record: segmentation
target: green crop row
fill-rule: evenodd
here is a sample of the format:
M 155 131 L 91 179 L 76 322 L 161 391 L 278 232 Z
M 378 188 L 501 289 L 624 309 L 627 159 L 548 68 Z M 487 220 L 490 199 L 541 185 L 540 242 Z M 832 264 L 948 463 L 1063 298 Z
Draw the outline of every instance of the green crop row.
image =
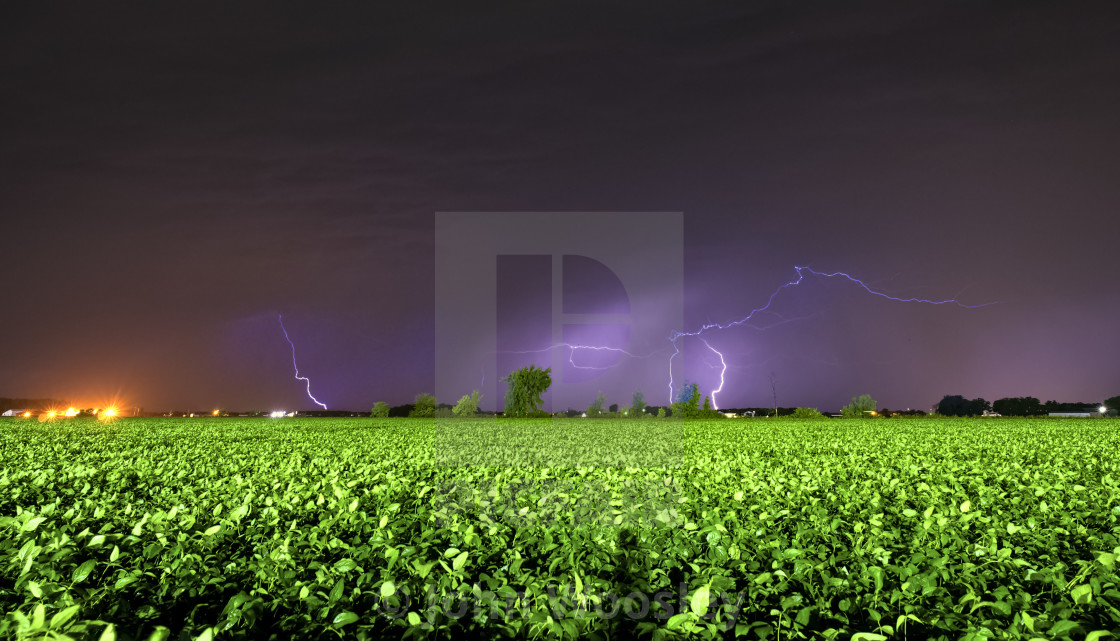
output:
M 445 637 L 848 639 L 1100 639 L 1120 629 L 1120 593 L 1115 566 L 1120 550 L 1120 438 L 1115 421 L 980 420 L 892 421 L 513 421 L 386 419 L 124 419 L 111 424 L 0 422 L 0 636 L 11 638 L 138 639 L 299 639 Z

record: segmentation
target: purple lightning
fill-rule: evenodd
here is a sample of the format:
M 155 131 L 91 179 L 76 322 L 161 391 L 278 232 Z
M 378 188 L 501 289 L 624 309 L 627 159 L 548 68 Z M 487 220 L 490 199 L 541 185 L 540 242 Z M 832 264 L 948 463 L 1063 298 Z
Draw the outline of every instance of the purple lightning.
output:
M 669 356 L 668 369 L 668 389 L 669 403 L 673 402 L 674 383 L 672 367 L 675 357 L 680 354 L 679 339 L 686 337 L 698 337 L 710 330 L 720 330 L 745 325 L 759 313 L 769 309 L 778 295 L 784 290 L 799 285 L 804 281 L 806 273 L 825 278 L 841 277 L 857 285 L 870 294 L 898 302 L 908 302 L 936 305 L 954 305 L 968 310 L 996 304 L 992 302 L 973 305 L 965 304 L 955 299 L 937 300 L 917 298 L 900 298 L 873 289 L 863 281 L 843 272 L 821 272 L 805 266 L 795 266 L 796 278 L 779 286 L 772 292 L 764 305 L 749 312 L 745 317 L 726 323 L 708 323 L 691 332 L 673 330 L 668 337 L 674 352 Z M 504 353 L 524 354 L 548 352 L 554 349 L 565 348 L 569 350 L 568 362 L 573 368 L 580 369 L 603 370 L 611 368 L 586 365 L 580 365 L 575 362 L 576 350 L 610 351 L 634 358 L 647 358 L 661 350 L 639 356 L 623 349 L 605 346 L 559 343 L 540 350 L 509 351 Z M 721 366 L 719 386 L 711 394 L 711 400 L 714 408 L 719 409 L 715 396 L 722 391 L 725 384 L 725 376 L 728 366 L 723 354 L 701 337 L 706 347 L 719 357 Z M 788 320 L 779 323 L 793 322 Z
M 984 307 L 995 303 L 986 303 L 975 305 L 968 305 L 953 299 L 935 301 L 927 299 L 894 297 L 871 288 L 863 281 L 843 272 L 828 273 L 816 271 L 809 267 L 795 266 L 797 278 L 778 287 L 769 297 L 765 305 L 753 310 L 745 317 L 725 324 L 711 323 L 705 324 L 698 330 L 691 332 L 672 331 L 669 338 L 675 350 L 669 359 L 669 403 L 673 401 L 673 387 L 672 364 L 675 357 L 680 353 L 677 341 L 681 337 L 698 336 L 709 330 L 726 329 L 745 324 L 757 314 L 768 309 L 778 294 L 785 289 L 801 284 L 805 276 L 804 272 L 827 278 L 842 277 L 858 285 L 871 294 L 899 302 L 914 302 L 938 305 L 950 304 L 969 309 Z M 722 354 L 705 341 L 706 346 L 720 356 L 723 367 L 720 376 L 720 385 L 717 391 L 721 391 L 724 383 L 724 377 L 727 367 Z M 715 391 L 712 395 L 713 406 L 715 406 Z
M 536 350 L 512 350 L 502 352 L 509 354 L 531 354 L 548 352 L 555 349 L 564 348 L 569 349 L 569 357 L 568 361 L 571 366 L 576 369 L 604 370 L 609 369 L 614 366 L 599 367 L 588 365 L 580 365 L 575 362 L 574 357 L 577 350 L 585 350 L 614 352 L 622 354 L 631 358 L 648 358 L 653 353 L 641 356 L 629 352 L 623 349 L 611 347 L 565 343 L 558 343 L 545 348 Z
M 727 365 L 722 353 L 717 350 L 710 345 L 707 340 L 700 339 L 711 351 L 718 355 L 722 366 L 720 373 L 720 382 L 719 387 L 711 392 L 710 396 L 713 409 L 717 410 L 719 409 L 716 397 L 717 394 L 722 391 L 724 384 L 724 376 L 727 369 Z
M 300 376 L 296 360 L 294 344 L 288 334 L 282 320 L 282 314 L 278 314 L 279 322 L 285 337 L 291 348 L 292 362 L 295 375 L 295 379 L 306 382 L 306 391 L 311 400 L 325 410 L 328 409 L 326 405 L 315 398 L 312 394 L 310 388 L 310 379 L 306 377 Z

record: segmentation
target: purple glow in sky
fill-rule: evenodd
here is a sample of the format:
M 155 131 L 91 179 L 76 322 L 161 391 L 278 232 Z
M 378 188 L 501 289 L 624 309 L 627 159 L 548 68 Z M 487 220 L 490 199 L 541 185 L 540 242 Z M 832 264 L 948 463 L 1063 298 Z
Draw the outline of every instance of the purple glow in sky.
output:
M 299 373 L 332 408 L 367 409 L 378 399 L 397 405 L 436 388 L 435 212 L 683 212 L 683 320 L 643 312 L 643 321 L 679 333 L 750 318 L 727 329 L 680 337 L 671 365 L 728 408 L 769 405 L 773 378 L 780 405 L 837 409 L 855 395 L 869 392 L 883 408 L 928 407 L 947 394 L 1089 402 L 1120 394 L 1120 298 L 1115 297 L 1120 151 L 1120 58 L 1112 4 L 1008 3 L 822 3 L 809 9 L 776 1 L 681 4 L 654 0 L 641 6 L 552 3 L 514 8 L 466 4 L 352 3 L 321 11 L 272 3 L 134 3 L 111 12 L 87 2 L 25 3 L 4 15 L 0 41 L 0 208 L 5 214 L 4 273 L 9 310 L 0 326 L 0 396 L 94 400 L 119 396 L 129 405 L 157 409 L 316 409 L 306 385 L 293 384 L 289 348 L 275 330 L 279 308 L 299 346 Z M 630 337 L 634 379 L 604 388 L 609 403 L 627 404 L 636 388 L 662 399 L 673 342 Z M 470 362 L 444 402 L 485 386 L 484 408 L 501 400 L 497 373 Z M 771 300 L 775 287 L 790 280 L 790 265 L 826 266 L 861 279 L 812 272 Z M 589 378 L 558 401 L 585 408 L 596 392 Z M 607 355 L 574 352 L 571 370 L 608 364 Z M 593 343 L 551 335 L 524 348 Z M 630 304 L 657 308 L 656 291 Z M 920 304 L 948 299 L 986 308 Z M 578 232 L 595 239 L 599 229 L 590 221 Z

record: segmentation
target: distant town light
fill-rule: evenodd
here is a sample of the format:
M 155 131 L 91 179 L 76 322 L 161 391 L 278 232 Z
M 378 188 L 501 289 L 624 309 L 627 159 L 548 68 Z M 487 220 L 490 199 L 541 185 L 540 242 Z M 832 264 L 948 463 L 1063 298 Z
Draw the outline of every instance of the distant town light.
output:
M 110 417 L 115 417 L 117 413 L 116 409 L 111 407 L 104 410 L 104 412 L 105 416 Z
M 77 416 L 78 412 L 78 410 L 72 407 L 71 407 L 66 410 L 65 415 L 67 417 L 72 417 Z
M 287 412 L 282 410 L 278 411 L 272 411 L 269 416 L 272 418 L 279 418 L 283 417 L 288 416 Z
M 1099 407 L 1099 412 L 1102 414 L 1106 413 L 1108 410 L 1109 409 L 1105 406 L 1103 405 Z
M 213 416 L 218 416 L 221 410 L 215 409 L 212 413 Z
M 31 416 L 31 412 L 30 411 L 25 411 L 23 414 L 24 419 L 25 418 L 29 418 Z

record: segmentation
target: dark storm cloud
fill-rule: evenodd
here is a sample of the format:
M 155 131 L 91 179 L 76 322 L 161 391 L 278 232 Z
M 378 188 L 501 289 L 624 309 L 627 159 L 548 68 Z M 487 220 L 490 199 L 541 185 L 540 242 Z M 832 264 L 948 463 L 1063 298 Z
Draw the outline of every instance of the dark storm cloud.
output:
M 766 3 L 481 5 L 337 4 L 324 8 L 218 3 L 100 7 L 78 3 L 18 9 L 0 28 L 1 201 L 11 239 L 4 261 L 9 293 L 37 303 L 5 320 L 0 387 L 7 395 L 90 395 L 119 387 L 147 406 L 304 404 L 273 315 L 281 310 L 299 336 L 301 367 L 336 406 L 364 407 L 377 397 L 400 403 L 432 385 L 432 212 L 443 210 L 649 210 L 686 212 L 686 322 L 734 319 L 758 305 L 801 264 L 850 271 L 893 294 L 1001 302 L 977 313 L 858 304 L 858 293 L 825 286 L 780 302 L 781 317 L 807 320 L 713 337 L 735 354 L 724 405 L 766 403 L 768 371 L 778 372 L 789 403 L 831 406 L 867 390 L 891 406 L 926 405 L 946 393 L 1023 394 L 1084 400 L 1116 394 L 1118 342 L 1106 319 L 1120 311 L 1108 295 L 1115 272 L 1107 256 L 1116 234 L 1118 66 L 1107 5 L 804 4 Z

